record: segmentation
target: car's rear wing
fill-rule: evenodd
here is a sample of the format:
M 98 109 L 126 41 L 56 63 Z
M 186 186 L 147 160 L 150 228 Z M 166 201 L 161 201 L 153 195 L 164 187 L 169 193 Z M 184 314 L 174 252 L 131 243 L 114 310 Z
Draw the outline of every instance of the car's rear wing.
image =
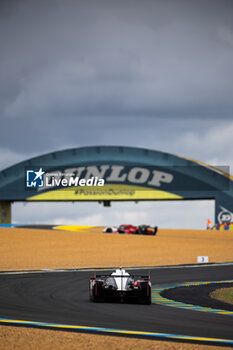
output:
M 126 275 L 128 276 L 124 275 L 117 275 L 105 274 L 107 275 L 100 274 L 96 274 L 94 278 L 104 278 L 111 277 L 116 278 L 114 277 L 119 278 L 140 278 L 149 280 L 150 278 L 150 274 L 148 275 Z
M 129 277 L 136 278 L 140 278 L 150 280 L 150 274 L 148 275 L 132 275 Z

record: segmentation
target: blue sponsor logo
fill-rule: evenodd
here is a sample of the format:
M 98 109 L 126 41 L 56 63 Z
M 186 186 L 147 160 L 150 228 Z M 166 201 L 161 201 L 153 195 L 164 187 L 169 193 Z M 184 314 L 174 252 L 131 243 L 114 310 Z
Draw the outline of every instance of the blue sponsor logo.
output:
M 39 170 L 27 170 L 26 175 L 26 187 L 34 188 L 43 187 L 44 185 L 44 172 L 41 167 Z

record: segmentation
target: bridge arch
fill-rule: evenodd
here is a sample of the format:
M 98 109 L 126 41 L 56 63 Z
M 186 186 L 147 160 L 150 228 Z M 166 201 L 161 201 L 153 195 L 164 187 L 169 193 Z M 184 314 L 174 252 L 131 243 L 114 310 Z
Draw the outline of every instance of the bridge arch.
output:
M 10 203 L 16 201 L 101 201 L 107 206 L 112 201 L 170 200 L 190 200 L 215 199 L 215 223 L 229 222 L 233 221 L 233 180 L 226 169 L 219 169 L 195 160 L 164 152 L 141 148 L 118 146 L 93 146 L 68 149 L 49 153 L 29 159 L 5 169 L 0 172 L 0 223 L 10 223 L 11 219 Z M 28 187 L 28 172 L 40 171 L 44 172 L 43 177 L 47 179 L 47 186 L 37 187 Z M 83 186 L 71 181 L 71 185 L 63 187 L 64 179 L 69 183 L 71 176 L 76 178 L 88 180 L 101 178 L 105 181 L 103 186 L 95 186 L 90 181 L 90 186 Z

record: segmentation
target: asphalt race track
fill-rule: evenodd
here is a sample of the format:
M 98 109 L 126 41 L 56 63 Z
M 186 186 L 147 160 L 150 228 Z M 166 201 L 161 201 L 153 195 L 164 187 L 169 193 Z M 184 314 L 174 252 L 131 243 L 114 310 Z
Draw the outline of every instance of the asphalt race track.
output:
M 184 335 L 195 337 L 216 338 L 233 340 L 233 316 L 216 314 L 207 312 L 189 310 L 155 304 L 148 305 L 110 303 L 94 303 L 89 301 L 89 278 L 94 275 L 94 271 L 79 271 L 75 272 L 59 272 L 16 274 L 0 274 L 0 319 L 35 321 L 49 323 L 84 326 L 148 332 L 154 332 Z M 233 279 L 233 265 L 220 266 L 190 267 L 150 269 L 152 285 L 197 281 L 219 281 Z M 146 274 L 148 270 L 131 271 L 135 274 Z
M 230 311 L 233 311 L 233 305 L 231 304 L 222 302 L 212 298 L 209 295 L 211 292 L 219 288 L 226 288 L 233 287 L 233 282 L 229 283 L 215 284 L 206 285 L 202 285 L 186 287 L 180 287 L 167 290 L 161 293 L 162 296 L 170 300 L 174 300 L 182 303 L 186 303 L 205 307 L 215 309 L 222 309 Z

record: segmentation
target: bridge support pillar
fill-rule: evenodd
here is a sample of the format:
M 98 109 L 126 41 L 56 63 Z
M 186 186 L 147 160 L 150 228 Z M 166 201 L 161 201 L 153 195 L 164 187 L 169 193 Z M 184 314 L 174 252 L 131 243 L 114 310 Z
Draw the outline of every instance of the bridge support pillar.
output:
M 9 201 L 0 201 L 0 224 L 11 224 L 11 202 Z

